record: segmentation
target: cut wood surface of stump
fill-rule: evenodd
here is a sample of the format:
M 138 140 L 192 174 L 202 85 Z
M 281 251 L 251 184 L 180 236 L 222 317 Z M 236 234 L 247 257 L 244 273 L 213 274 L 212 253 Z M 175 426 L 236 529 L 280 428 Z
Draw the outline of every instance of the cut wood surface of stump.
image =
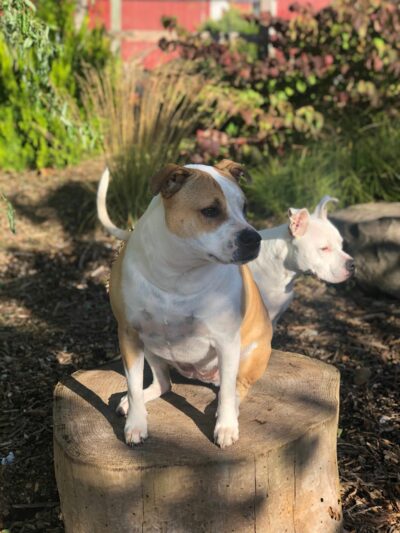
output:
M 216 389 L 200 383 L 176 379 L 171 392 L 147 404 L 149 437 L 142 446 L 131 448 L 124 443 L 124 418 L 115 414 L 115 409 L 127 386 L 120 362 L 94 370 L 77 372 L 56 386 L 54 402 L 54 461 L 63 517 L 67 533 L 139 532 L 192 533 L 258 532 L 265 533 L 339 533 L 341 529 L 341 509 L 336 452 L 339 386 L 339 373 L 334 367 L 307 357 L 274 350 L 264 377 L 252 388 L 240 409 L 240 442 L 222 451 L 212 442 L 216 405 Z

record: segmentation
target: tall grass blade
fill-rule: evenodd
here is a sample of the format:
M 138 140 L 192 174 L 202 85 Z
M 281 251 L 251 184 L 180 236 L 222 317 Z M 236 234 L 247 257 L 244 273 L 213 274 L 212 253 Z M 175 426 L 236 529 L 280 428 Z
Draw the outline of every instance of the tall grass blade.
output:
M 152 72 L 145 72 L 137 65 L 124 66 L 120 65 L 101 73 L 94 70 L 88 70 L 83 82 L 85 107 L 89 115 L 97 118 L 103 137 L 103 148 L 112 177 L 109 200 L 112 214 L 117 223 L 124 225 L 140 216 L 146 208 L 150 199 L 149 178 L 168 162 L 177 162 L 182 141 L 193 133 L 200 116 L 200 94 L 205 84 L 204 79 L 200 76 L 188 75 L 181 63 L 170 63 L 165 66 Z

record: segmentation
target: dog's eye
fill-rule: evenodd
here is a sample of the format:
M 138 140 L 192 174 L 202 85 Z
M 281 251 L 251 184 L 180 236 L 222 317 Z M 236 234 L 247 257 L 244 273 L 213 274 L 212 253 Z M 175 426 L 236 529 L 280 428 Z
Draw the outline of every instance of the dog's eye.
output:
M 202 214 L 202 215 L 208 218 L 214 218 L 220 215 L 220 208 L 217 206 L 210 206 L 200 210 Z
M 325 247 L 321 247 L 320 250 L 324 252 L 330 251 L 330 247 L 328 246 L 323 246 Z
M 247 202 L 245 201 L 243 205 L 243 206 L 242 210 L 245 217 L 247 214 Z

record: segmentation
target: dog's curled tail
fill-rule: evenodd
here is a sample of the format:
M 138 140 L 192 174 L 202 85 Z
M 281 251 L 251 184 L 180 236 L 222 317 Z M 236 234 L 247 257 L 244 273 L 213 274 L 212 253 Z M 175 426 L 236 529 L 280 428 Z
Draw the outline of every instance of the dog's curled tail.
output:
M 109 217 L 107 210 L 106 203 L 106 199 L 110 176 L 108 168 L 107 167 L 104 171 L 100 180 L 97 192 L 97 214 L 100 221 L 107 231 L 112 235 L 121 240 L 127 240 L 129 236 L 130 232 L 127 230 L 123 230 L 115 226 Z

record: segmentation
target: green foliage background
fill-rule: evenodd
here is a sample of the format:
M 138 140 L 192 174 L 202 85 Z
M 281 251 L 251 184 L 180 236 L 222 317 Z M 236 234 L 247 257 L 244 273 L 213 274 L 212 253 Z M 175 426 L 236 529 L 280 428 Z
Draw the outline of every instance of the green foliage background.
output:
M 334 0 L 332 4 L 316 13 L 310 7 L 292 6 L 293 18 L 287 20 L 267 14 L 257 17 L 246 17 L 246 23 L 259 29 L 259 39 L 254 44 L 254 34 L 244 32 L 239 38 L 231 41 L 225 37 L 226 31 L 240 31 L 239 15 L 227 14 L 225 18 L 209 27 L 210 35 L 188 32 L 178 27 L 178 39 L 161 41 L 160 46 L 166 50 L 177 49 L 191 71 L 204 73 L 214 81 L 209 87 L 214 100 L 197 138 L 197 149 L 206 163 L 222 155 L 243 161 L 255 169 L 257 177 L 254 187 L 249 192 L 253 200 L 253 208 L 261 212 L 285 212 L 289 204 L 298 205 L 317 202 L 322 194 L 338 194 L 345 204 L 373 200 L 400 200 L 400 165 L 398 155 L 400 149 L 400 3 L 396 0 Z M 212 118 L 212 129 L 206 126 L 206 120 Z
M 73 1 L 54 2 L 50 0 L 40 0 L 34 5 L 28 0 L 2 0 L 1 7 L 3 14 L 0 18 L 0 167 L 7 169 L 40 168 L 48 166 L 61 166 L 79 161 L 84 155 L 93 151 L 98 143 L 98 135 L 95 126 L 85 119 L 81 104 L 78 80 L 86 64 L 101 69 L 112 60 L 108 39 L 102 29 L 89 30 L 86 20 L 80 29 L 75 29 L 73 15 L 75 5 Z
M 197 34 L 177 27 L 177 40 L 159 42 L 163 49 L 178 49 L 189 73 L 199 73 L 207 80 L 200 97 L 203 101 L 198 118 L 196 143 L 190 138 L 185 140 L 185 156 L 211 163 L 223 156 L 246 162 L 256 176 L 253 188 L 249 190 L 253 208 L 259 215 L 284 212 L 289 205 L 315 204 L 323 194 L 337 194 L 345 204 L 373 200 L 400 200 L 400 39 L 400 4 L 395 0 L 335 0 L 331 5 L 317 13 L 306 7 L 295 7 L 293 19 L 286 20 L 266 14 L 261 17 L 245 17 L 231 10 L 218 22 L 206 22 Z M 29 0 L 0 0 L 3 14 L 0 18 L 0 167 L 7 169 L 41 168 L 75 163 L 100 148 L 104 135 L 98 117 L 85 106 L 84 86 L 79 81 L 88 72 L 113 73 L 116 60 L 110 52 L 110 42 L 102 28 L 89 29 L 87 21 L 79 28 L 74 27 L 74 0 L 39 0 L 34 4 Z M 171 27 L 177 22 L 167 16 L 163 22 Z M 230 40 L 231 31 L 241 35 Z

